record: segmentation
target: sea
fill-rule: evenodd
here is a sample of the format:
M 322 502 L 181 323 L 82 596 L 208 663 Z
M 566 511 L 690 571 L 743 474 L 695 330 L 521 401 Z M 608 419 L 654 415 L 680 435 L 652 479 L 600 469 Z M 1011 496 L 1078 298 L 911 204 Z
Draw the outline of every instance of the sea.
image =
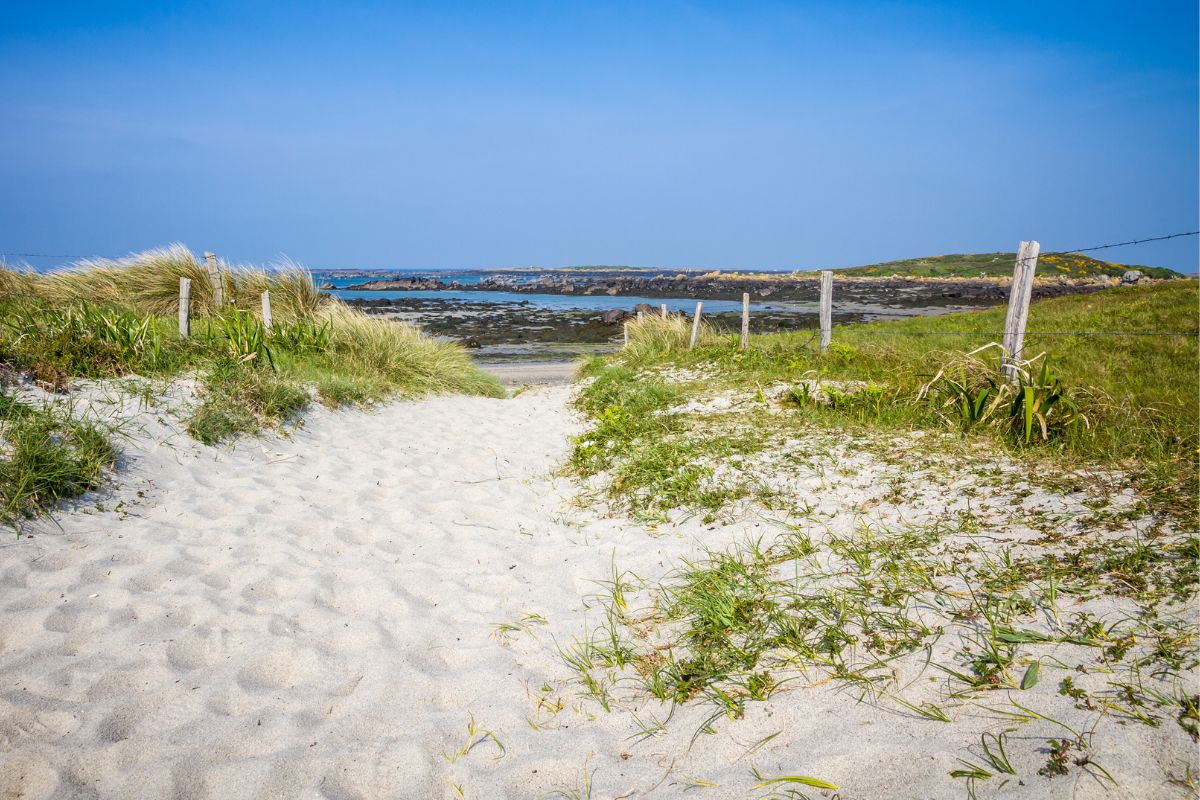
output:
M 374 278 L 433 278 L 448 282 L 456 281 L 465 286 L 478 283 L 485 277 L 501 274 L 521 280 L 531 280 L 553 272 L 524 271 L 504 272 L 409 270 L 374 271 L 368 278 L 362 275 L 349 277 L 336 273 L 313 272 L 317 284 L 331 286 L 327 293 L 342 299 L 431 299 L 451 301 L 456 300 L 498 304 L 519 303 L 552 310 L 601 311 L 617 308 L 627 309 L 645 302 L 656 308 L 665 303 L 670 311 L 691 310 L 695 305 L 695 298 L 674 298 L 596 295 L 569 295 L 488 291 L 473 291 L 468 288 L 448 290 L 381 291 L 377 290 L 352 290 L 344 288 Z M 740 311 L 741 302 L 725 300 L 704 300 L 704 307 L 711 313 Z M 598 277 L 612 274 L 631 275 L 657 275 L 657 270 L 624 270 L 618 273 L 606 270 L 574 270 L 571 274 Z M 784 310 L 809 304 L 768 303 L 756 305 L 762 309 Z

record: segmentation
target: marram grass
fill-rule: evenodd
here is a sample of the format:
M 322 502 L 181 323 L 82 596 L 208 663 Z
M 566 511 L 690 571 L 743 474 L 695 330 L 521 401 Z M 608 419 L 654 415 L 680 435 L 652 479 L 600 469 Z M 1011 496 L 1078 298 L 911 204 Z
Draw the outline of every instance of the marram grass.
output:
M 180 278 L 191 279 L 191 313 L 195 316 L 208 316 L 224 311 L 215 306 L 214 280 L 203 262 L 182 245 L 174 244 L 167 247 L 143 252 L 118 259 L 84 259 L 64 269 L 42 274 L 18 273 L 3 269 L 0 279 L 0 296 L 4 296 L 9 285 L 55 305 L 67 305 L 83 301 L 126 308 L 146 315 L 163 316 L 174 314 L 178 308 Z M 283 318 L 306 317 L 316 314 L 329 299 L 324 297 L 305 270 L 289 262 L 272 271 L 230 265 L 220 261 L 218 272 L 225 300 L 253 313 L 259 313 L 261 292 L 270 290 L 273 315 Z

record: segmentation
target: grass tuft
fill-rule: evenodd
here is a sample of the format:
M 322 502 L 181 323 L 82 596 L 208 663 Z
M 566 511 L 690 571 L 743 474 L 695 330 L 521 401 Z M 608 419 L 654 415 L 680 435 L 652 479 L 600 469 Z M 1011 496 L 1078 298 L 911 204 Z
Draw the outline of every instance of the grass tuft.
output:
M 0 522 L 18 527 L 22 519 L 42 513 L 61 500 L 77 497 L 101 485 L 104 472 L 114 464 L 116 455 L 105 431 L 95 424 L 76 419 L 67 403 L 36 405 L 19 400 L 7 391 L 0 391 Z

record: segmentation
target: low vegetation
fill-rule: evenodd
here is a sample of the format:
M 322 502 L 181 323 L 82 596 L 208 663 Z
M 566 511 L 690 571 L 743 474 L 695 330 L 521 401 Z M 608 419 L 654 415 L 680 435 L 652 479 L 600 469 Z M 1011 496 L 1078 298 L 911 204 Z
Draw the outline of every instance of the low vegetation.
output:
M 986 253 L 982 254 L 956 254 L 891 261 L 836 270 L 837 274 L 852 277 L 890 276 L 895 275 L 921 277 L 968 278 L 977 277 L 1011 277 L 1016 253 Z M 1042 255 L 1038 260 L 1037 270 L 1039 277 L 1058 276 L 1073 278 L 1085 278 L 1101 276 L 1119 277 L 1129 270 L 1138 270 L 1148 277 L 1162 279 L 1183 277 L 1178 273 L 1166 268 L 1111 263 L 1076 253 Z
M 114 464 L 116 455 L 109 437 L 110 432 L 97 423 L 81 420 L 68 403 L 32 404 L 20 401 L 8 389 L 2 389 L 0 396 L 0 523 L 15 525 L 23 518 L 50 507 L 62 500 L 77 497 L 101 484 L 104 470 Z
M 615 510 L 655 522 L 698 514 L 711 520 L 748 511 L 773 523 L 774 535 L 710 551 L 656 580 L 615 569 L 598 599 L 603 622 L 561 650 L 586 690 L 607 710 L 652 696 L 668 706 L 707 702 L 713 711 L 697 737 L 784 689 L 833 685 L 881 707 L 938 726 L 963 743 L 962 763 L 946 777 L 962 781 L 969 797 L 1019 781 L 1048 780 L 1078 770 L 1104 785 L 1116 782 L 1095 746 L 1097 731 L 1114 724 L 1169 727 L 1194 741 L 1200 733 L 1200 698 L 1194 692 L 1200 640 L 1194 613 L 1199 563 L 1196 460 L 1200 439 L 1195 281 L 1178 282 L 1041 301 L 1032 307 L 1026 357 L 1015 384 L 1001 378 L 997 341 L 1005 309 L 836 328 L 831 351 L 822 355 L 813 334 L 756 336 L 742 353 L 735 338 L 708 332 L 697 349 L 688 350 L 683 320 L 651 318 L 630 324 L 631 345 L 613 357 L 588 363 L 578 405 L 592 423 L 576 441 L 569 468 Z
M 220 265 L 215 277 L 187 249 L 176 246 L 115 261 L 86 260 L 59 272 L 36 274 L 0 268 L 0 364 L 10 380 L 23 376 L 51 394 L 66 394 L 78 379 L 112 379 L 135 375 L 164 383 L 185 375 L 197 379 L 196 401 L 187 413 L 186 430 L 208 445 L 296 420 L 315 397 L 331 406 L 442 392 L 501 395 L 499 384 L 475 368 L 468 356 L 458 346 L 430 339 L 409 326 L 371 318 L 319 293 L 308 273 L 290 264 L 271 272 Z M 15 473 L 4 473 L 0 489 L 11 512 L 32 513 L 49 507 L 59 497 L 71 496 L 74 487 L 91 487 L 98 479 L 98 471 L 81 481 L 71 476 L 61 492 L 43 487 L 32 493 L 11 482 Z M 177 318 L 180 278 L 191 279 L 191 337 L 180 337 Z M 273 319 L 269 330 L 262 321 L 260 298 L 263 291 L 270 291 Z M 23 429 L 8 421 L 3 439 L 14 452 Z M 46 448 L 82 437 L 81 429 L 70 437 L 48 436 Z M 98 450 L 90 450 L 79 459 L 103 467 Z M 228 303 L 222 308 L 215 304 L 217 280 Z M 47 452 L 46 472 L 61 471 L 61 458 L 52 466 Z M 28 485 L 39 485 L 37 476 L 24 479 Z M 47 411 L 50 417 L 63 422 L 61 413 Z M 36 459 L 22 468 L 36 472 Z
M 1000 340 L 1005 308 L 838 327 L 829 353 L 820 354 L 815 331 L 752 337 L 748 351 L 740 352 L 736 338 L 707 331 L 698 348 L 686 350 L 690 329 L 684 319 L 651 317 L 630 324 L 631 344 L 614 357 L 589 361 L 583 372 L 595 379 L 577 402 L 598 424 L 575 445 L 574 465 L 585 478 L 616 465 L 637 480 L 623 483 L 612 493 L 636 513 L 651 512 L 670 465 L 657 458 L 669 441 L 681 449 L 713 447 L 709 433 L 722 440 L 738 429 L 736 415 L 691 414 L 684 406 L 724 392 L 737 395 L 736 406 L 751 415 L 755 432 L 785 431 L 801 424 L 841 430 L 949 430 L 1005 449 L 1011 456 L 1066 472 L 1089 465 L 1126 469 L 1158 501 L 1181 513 L 1195 507 L 1197 475 L 1195 457 L 1200 440 L 1196 320 L 1197 283 L 1179 282 L 1046 300 L 1032 305 L 1026 346 L 1027 364 L 1013 387 L 1000 377 Z M 763 414 L 769 392 L 783 393 L 792 415 Z M 661 506 L 712 507 L 697 495 Z M 771 437 L 759 434 L 743 447 L 757 447 Z M 677 462 L 702 463 L 681 451 Z M 669 430 L 676 436 L 650 435 Z

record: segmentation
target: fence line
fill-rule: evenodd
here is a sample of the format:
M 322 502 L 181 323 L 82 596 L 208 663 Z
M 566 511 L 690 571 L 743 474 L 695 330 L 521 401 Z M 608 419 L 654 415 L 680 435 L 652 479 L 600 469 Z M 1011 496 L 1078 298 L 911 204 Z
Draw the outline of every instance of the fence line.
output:
M 1200 331 L 1027 331 L 1027 325 L 1040 246 L 1037 241 L 1021 241 L 1016 258 L 1003 331 L 958 330 L 930 331 L 887 330 L 878 332 L 879 335 L 935 335 L 1000 337 L 1002 344 L 1001 371 L 1010 382 L 1018 383 L 1025 341 L 1029 337 L 1068 336 L 1135 336 L 1200 337 Z M 832 316 L 833 272 L 827 270 L 820 273 L 819 328 L 813 337 L 820 336 L 820 353 L 827 353 L 832 341 Z M 743 292 L 742 303 L 740 350 L 748 349 L 750 320 L 749 294 Z M 701 314 L 702 302 L 698 302 L 692 327 L 689 349 L 696 348 Z M 1095 250 L 1197 234 L 1192 232 L 1089 248 Z M 887 312 L 878 312 L 882 316 L 918 316 Z M 630 342 L 627 322 L 624 334 L 626 346 Z M 863 316 L 871 316 L 877 313 L 863 310 Z

